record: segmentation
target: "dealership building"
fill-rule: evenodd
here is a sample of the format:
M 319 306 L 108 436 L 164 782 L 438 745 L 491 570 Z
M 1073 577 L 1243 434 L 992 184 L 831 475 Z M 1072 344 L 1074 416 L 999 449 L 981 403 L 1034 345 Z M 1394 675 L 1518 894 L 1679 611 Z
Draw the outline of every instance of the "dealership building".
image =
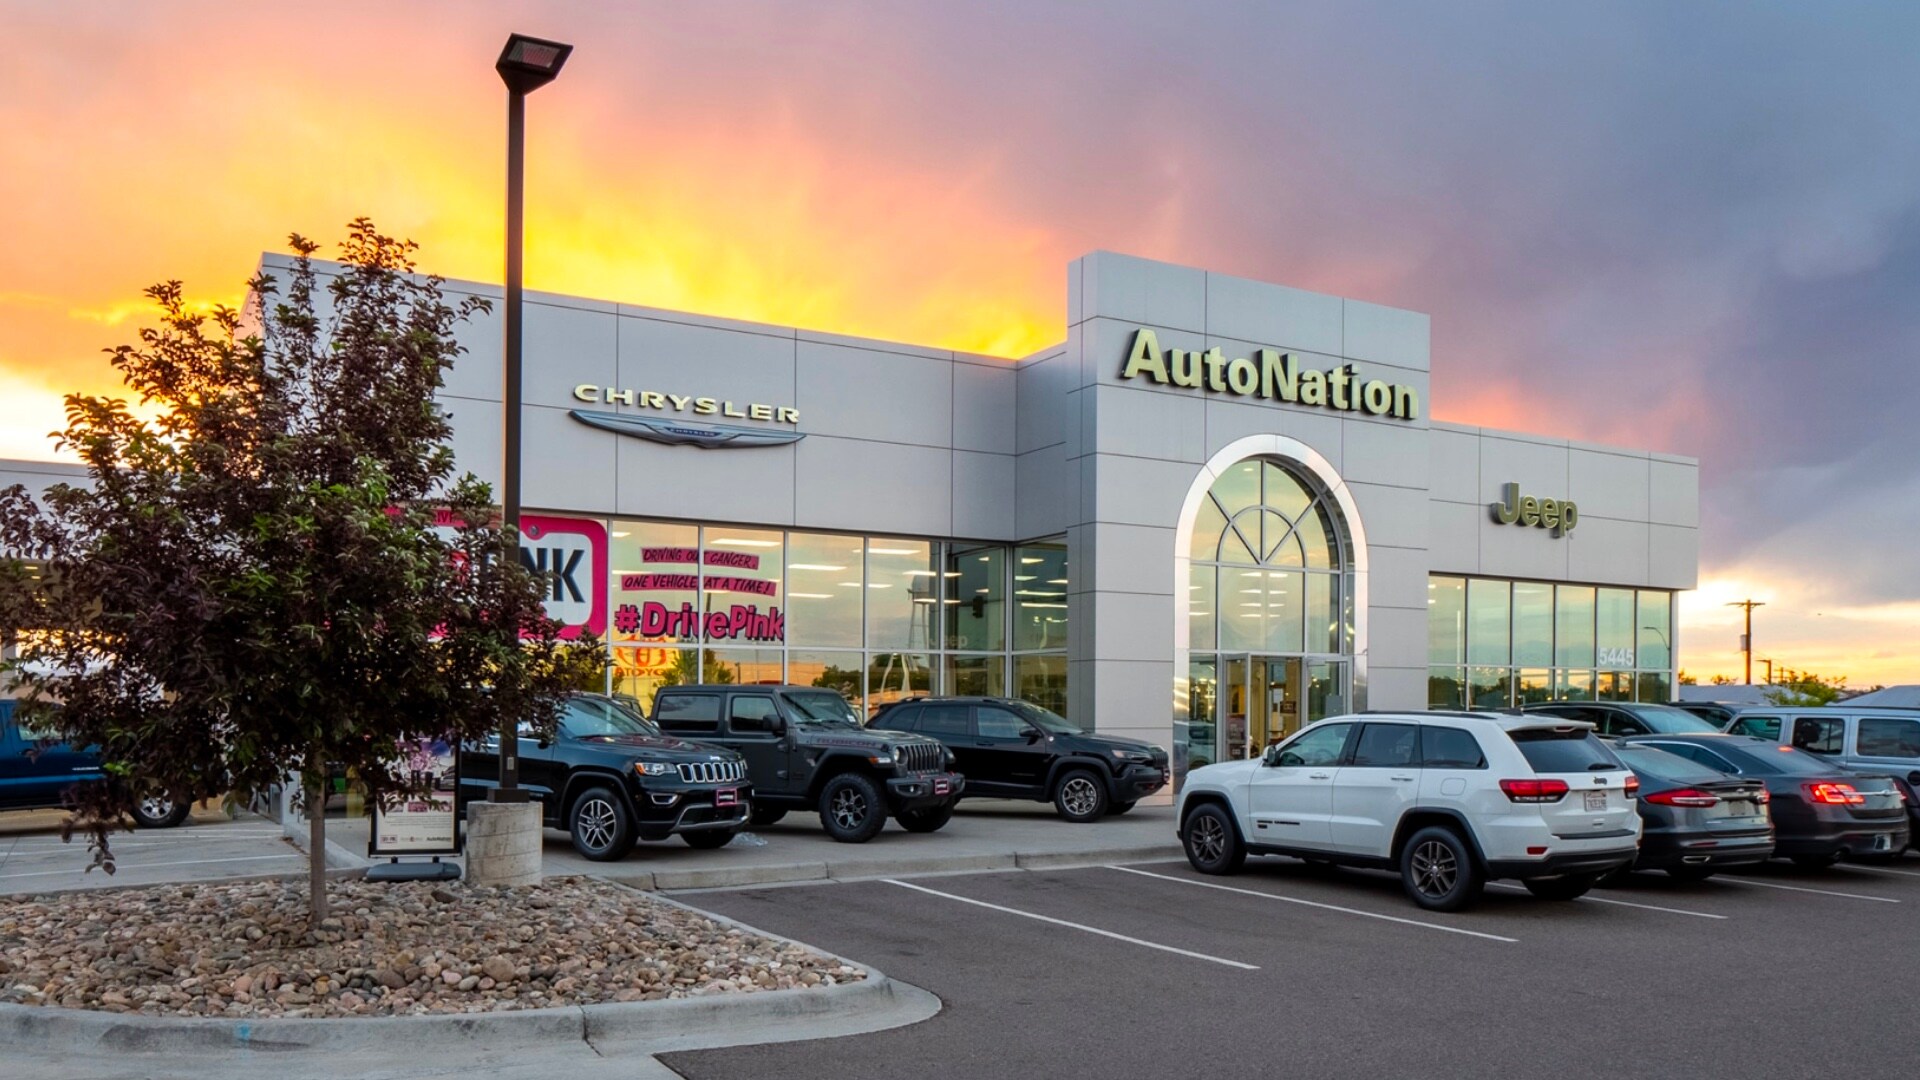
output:
M 611 688 L 649 702 L 659 685 L 696 679 L 833 685 L 866 709 L 916 693 L 1025 697 L 1097 730 L 1156 741 L 1189 763 L 1244 757 L 1320 716 L 1363 709 L 1493 706 L 1553 698 L 1671 699 L 1675 645 L 1674 592 L 1696 584 L 1698 464 L 1690 458 L 1433 421 L 1427 315 L 1111 253 L 1093 253 L 1068 266 L 1064 340 L 1018 361 L 533 292 L 524 319 L 524 556 L 553 573 L 552 614 L 608 642 Z M 494 297 L 495 311 L 460 328 L 464 354 L 443 388 L 459 466 L 497 484 L 501 471 L 501 317 L 498 287 L 453 281 L 448 291 Z M 267 256 L 263 268 L 285 278 L 286 258 Z

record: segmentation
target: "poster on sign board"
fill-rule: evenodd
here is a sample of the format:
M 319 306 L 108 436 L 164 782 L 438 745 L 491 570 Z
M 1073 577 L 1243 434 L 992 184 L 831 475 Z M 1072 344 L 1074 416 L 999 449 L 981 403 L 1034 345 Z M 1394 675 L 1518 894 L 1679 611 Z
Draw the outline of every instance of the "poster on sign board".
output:
M 415 739 L 404 744 L 399 772 L 428 790 L 423 792 L 416 790 L 390 808 L 373 807 L 368 849 L 369 856 L 432 855 L 457 855 L 462 850 L 456 799 L 458 784 L 458 754 L 450 739 Z

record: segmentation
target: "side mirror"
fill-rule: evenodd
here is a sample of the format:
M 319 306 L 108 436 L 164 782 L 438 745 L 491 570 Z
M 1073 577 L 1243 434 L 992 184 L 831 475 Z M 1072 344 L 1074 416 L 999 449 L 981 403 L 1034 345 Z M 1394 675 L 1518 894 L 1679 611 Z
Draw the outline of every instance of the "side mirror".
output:
M 1043 733 L 1036 728 L 1030 727 L 1024 729 L 1024 740 L 1030 744 L 1036 743 L 1043 738 Z

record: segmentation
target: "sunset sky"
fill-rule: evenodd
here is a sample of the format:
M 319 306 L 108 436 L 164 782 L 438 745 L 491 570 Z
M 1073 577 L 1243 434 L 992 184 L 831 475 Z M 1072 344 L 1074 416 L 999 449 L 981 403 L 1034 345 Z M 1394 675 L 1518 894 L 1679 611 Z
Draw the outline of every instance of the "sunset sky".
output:
M 504 93 L 491 63 L 512 29 L 577 44 L 563 78 L 530 99 L 527 279 L 534 288 L 1012 356 L 1064 337 L 1064 263 L 1099 247 L 1430 312 L 1435 417 L 1690 454 L 1702 460 L 1701 589 L 1682 599 L 1681 664 L 1693 675 L 1738 674 L 1736 598 L 1757 597 L 1757 655 L 1864 684 L 1920 681 L 1920 125 L 1920 4 L 1199 2 L 737 3 L 52 3 L 0 0 L 8 56 L 0 74 L 0 457 L 50 458 L 62 393 L 115 387 L 100 350 L 134 338 L 144 285 L 177 276 L 203 300 L 235 302 L 259 255 L 296 230 L 331 243 L 357 214 L 421 243 L 423 267 L 452 277 L 500 279 Z

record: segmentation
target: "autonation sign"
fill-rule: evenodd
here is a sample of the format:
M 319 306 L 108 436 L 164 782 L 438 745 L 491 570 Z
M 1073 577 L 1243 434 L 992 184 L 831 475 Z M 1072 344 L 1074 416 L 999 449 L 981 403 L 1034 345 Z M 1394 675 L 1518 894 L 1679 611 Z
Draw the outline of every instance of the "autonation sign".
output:
M 1119 376 L 1123 379 L 1145 378 L 1151 382 L 1243 397 L 1249 397 L 1406 420 L 1419 418 L 1419 396 L 1415 387 L 1376 380 L 1363 380 L 1354 364 L 1344 364 L 1324 371 L 1303 367 L 1291 354 L 1262 348 L 1252 357 L 1228 358 L 1219 346 L 1204 350 L 1161 349 L 1153 329 L 1138 328 Z

